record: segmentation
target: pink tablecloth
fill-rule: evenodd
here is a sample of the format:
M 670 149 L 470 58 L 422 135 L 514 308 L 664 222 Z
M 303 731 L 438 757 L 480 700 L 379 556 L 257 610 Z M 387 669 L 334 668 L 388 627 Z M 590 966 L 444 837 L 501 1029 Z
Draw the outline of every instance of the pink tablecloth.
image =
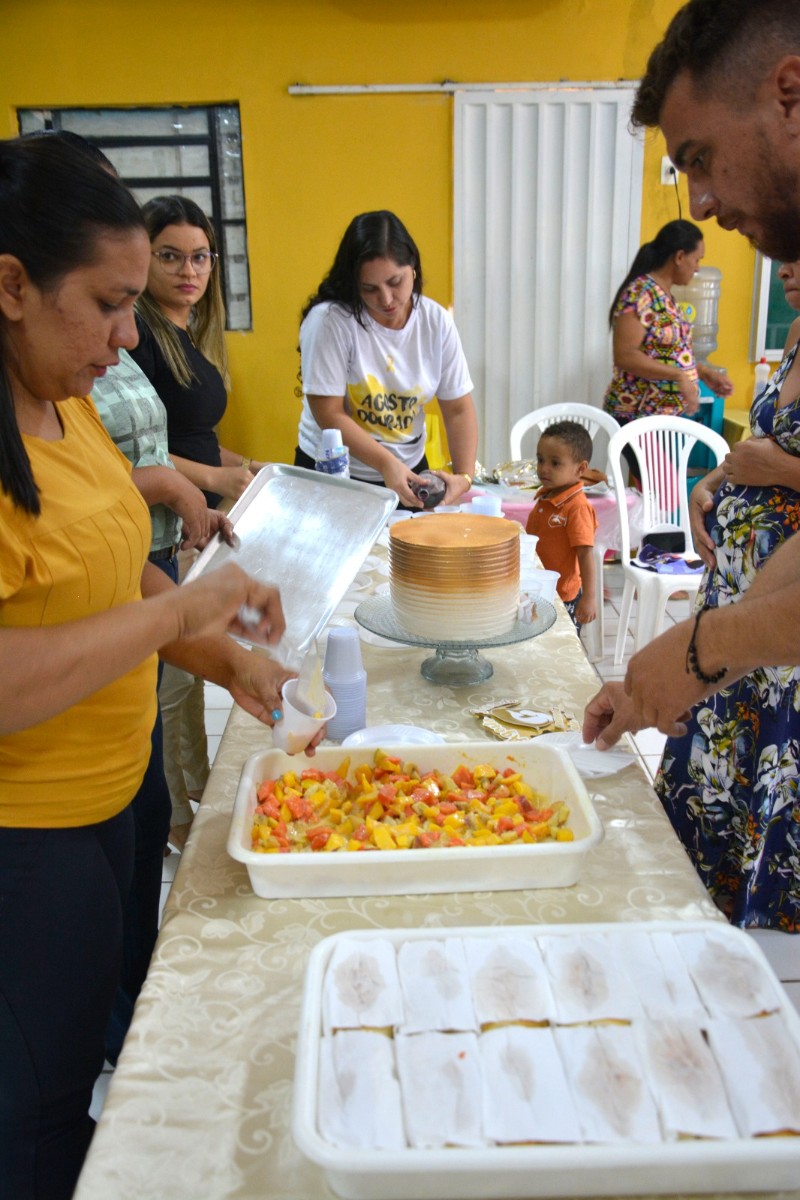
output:
M 589 494 L 588 498 L 596 512 L 598 523 L 595 545 L 607 551 L 621 549 L 619 513 L 614 491 L 610 490 L 602 494 Z M 626 489 L 626 496 L 631 534 L 631 547 L 638 546 L 641 535 L 642 500 L 640 493 L 632 489 Z M 504 516 L 517 521 L 524 527 L 533 505 L 533 497 L 524 499 L 501 499 L 501 505 Z

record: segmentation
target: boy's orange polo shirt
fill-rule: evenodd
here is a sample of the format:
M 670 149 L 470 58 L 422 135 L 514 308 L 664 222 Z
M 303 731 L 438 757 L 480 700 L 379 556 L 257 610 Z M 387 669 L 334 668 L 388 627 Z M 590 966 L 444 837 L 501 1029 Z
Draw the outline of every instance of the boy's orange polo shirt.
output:
M 594 545 L 594 537 L 597 526 L 596 514 L 583 489 L 583 484 L 579 482 L 552 497 L 546 497 L 542 488 L 536 493 L 535 504 L 528 518 L 526 531 L 539 537 L 536 551 L 545 569 L 559 571 L 558 595 L 564 601 L 573 601 L 581 588 L 581 579 L 576 551 L 577 547 Z

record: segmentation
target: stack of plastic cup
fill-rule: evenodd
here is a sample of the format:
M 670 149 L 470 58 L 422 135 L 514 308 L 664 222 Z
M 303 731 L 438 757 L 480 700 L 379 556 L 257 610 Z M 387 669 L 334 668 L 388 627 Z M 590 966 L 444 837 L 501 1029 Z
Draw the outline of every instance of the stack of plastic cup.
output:
M 327 724 L 326 734 L 329 739 L 339 741 L 366 726 L 366 673 L 363 667 L 359 634 L 354 627 L 334 627 L 329 630 L 323 668 L 323 681 L 336 702 L 336 714 Z

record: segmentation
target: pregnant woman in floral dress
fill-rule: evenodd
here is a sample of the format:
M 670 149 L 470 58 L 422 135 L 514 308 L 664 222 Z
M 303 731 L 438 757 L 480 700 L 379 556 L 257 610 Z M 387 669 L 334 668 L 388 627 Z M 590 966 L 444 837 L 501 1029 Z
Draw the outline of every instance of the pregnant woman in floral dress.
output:
M 656 786 L 665 810 L 711 896 L 733 924 L 800 932 L 800 666 L 758 669 L 694 707 L 685 737 L 668 739 Z M 696 547 L 708 564 L 697 605 L 712 607 L 738 602 L 770 555 L 800 527 L 800 319 L 791 326 L 785 357 L 766 389 L 753 403 L 750 420 L 753 437 L 737 445 L 722 465 L 696 486 L 692 499 Z M 790 304 L 800 310 L 800 264 L 788 264 L 779 269 Z

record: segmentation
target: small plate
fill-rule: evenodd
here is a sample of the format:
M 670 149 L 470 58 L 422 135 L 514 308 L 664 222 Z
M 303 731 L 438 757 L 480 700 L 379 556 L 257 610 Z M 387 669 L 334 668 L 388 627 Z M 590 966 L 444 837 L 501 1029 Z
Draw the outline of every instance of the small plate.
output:
M 420 727 L 397 724 L 388 724 L 379 726 L 369 727 L 355 732 L 343 740 L 342 747 L 372 746 L 414 744 L 445 744 L 445 739 L 438 734 Z
M 579 774 L 585 778 L 597 778 L 613 774 L 638 761 L 635 754 L 623 747 L 619 747 L 605 751 L 598 750 L 595 746 L 585 744 L 580 731 L 567 731 L 541 734 L 538 739 L 543 743 L 563 748 L 568 754 Z

